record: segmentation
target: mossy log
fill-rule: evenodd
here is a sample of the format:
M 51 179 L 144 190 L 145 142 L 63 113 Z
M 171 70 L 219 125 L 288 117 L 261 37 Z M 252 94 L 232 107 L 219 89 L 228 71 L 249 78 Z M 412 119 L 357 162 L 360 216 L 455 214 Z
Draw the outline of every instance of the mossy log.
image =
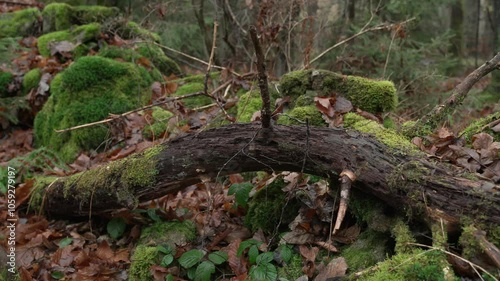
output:
M 137 203 L 179 191 L 183 188 L 209 178 L 248 171 L 271 170 L 302 171 L 335 180 L 343 169 L 350 169 L 358 175 L 354 188 L 374 195 L 395 208 L 428 218 L 441 219 L 451 223 L 459 223 L 462 218 L 487 225 L 498 225 L 500 221 L 500 193 L 497 186 L 487 181 L 457 176 L 452 166 L 428 160 L 422 154 L 402 153 L 381 143 L 374 138 L 352 130 L 276 125 L 272 131 L 260 129 L 260 124 L 235 124 L 177 138 L 141 155 L 137 155 L 79 174 L 53 181 L 47 181 L 39 186 L 38 192 L 43 192 L 44 208 L 49 214 L 67 216 L 88 216 L 89 212 L 96 215 L 121 207 L 133 208 Z

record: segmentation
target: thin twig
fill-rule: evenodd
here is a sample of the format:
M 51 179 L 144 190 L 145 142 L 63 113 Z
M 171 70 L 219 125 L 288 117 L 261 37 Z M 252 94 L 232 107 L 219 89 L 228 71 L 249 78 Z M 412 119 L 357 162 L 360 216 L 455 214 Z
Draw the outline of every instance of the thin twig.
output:
M 386 29 L 391 29 L 393 26 L 398 25 L 402 25 L 414 20 L 416 19 L 414 17 L 399 23 L 395 24 L 384 24 L 378 25 L 374 27 L 366 29 L 363 29 L 366 27 L 364 27 L 357 33 L 348 38 L 343 40 L 328 48 L 320 54 L 310 61 L 310 65 L 316 61 L 322 57 L 327 53 L 336 48 L 354 39 L 359 36 L 364 34 L 368 32 Z
M 236 24 L 239 28 L 241 32 L 245 35 L 247 35 L 247 32 L 242 26 L 237 19 L 232 10 L 230 6 L 229 0 L 225 0 L 225 4 L 228 11 L 232 19 Z
M 271 118 L 272 112 L 270 106 L 270 96 L 268 86 L 267 76 L 265 66 L 264 56 L 262 50 L 258 37 L 256 27 L 252 25 L 250 28 L 250 33 L 251 37 L 254 47 L 256 55 L 257 63 L 258 77 L 258 83 L 263 104 L 261 111 L 261 116 L 262 128 L 271 128 Z
M 393 36 L 392 36 L 388 51 L 386 59 L 384 66 L 382 77 L 383 78 L 385 78 L 385 76 L 389 60 L 391 51 L 392 49 L 393 43 L 397 34 L 401 27 L 402 26 L 398 26 L 396 30 L 394 32 Z

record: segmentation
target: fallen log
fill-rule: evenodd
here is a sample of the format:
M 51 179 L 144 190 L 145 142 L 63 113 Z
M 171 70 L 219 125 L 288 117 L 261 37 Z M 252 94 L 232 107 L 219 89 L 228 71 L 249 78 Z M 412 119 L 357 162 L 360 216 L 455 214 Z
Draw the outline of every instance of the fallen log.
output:
M 230 174 L 252 171 L 300 171 L 328 178 L 336 179 L 345 168 L 352 171 L 357 175 L 353 188 L 372 194 L 393 207 L 451 223 L 458 223 L 463 217 L 492 226 L 500 224 L 500 196 L 499 187 L 492 183 L 472 176 L 460 177 L 451 165 L 430 160 L 421 152 L 407 152 L 388 147 L 373 137 L 351 130 L 296 126 L 275 125 L 272 129 L 262 129 L 258 123 L 229 125 L 181 137 L 139 154 L 79 174 L 64 178 L 40 180 L 37 184 L 37 192 L 43 192 L 42 196 L 44 209 L 49 214 L 61 216 L 83 216 L 104 214 L 121 207 L 134 208 L 140 202 L 160 197 L 170 193 L 175 193 L 185 187 L 208 179 Z

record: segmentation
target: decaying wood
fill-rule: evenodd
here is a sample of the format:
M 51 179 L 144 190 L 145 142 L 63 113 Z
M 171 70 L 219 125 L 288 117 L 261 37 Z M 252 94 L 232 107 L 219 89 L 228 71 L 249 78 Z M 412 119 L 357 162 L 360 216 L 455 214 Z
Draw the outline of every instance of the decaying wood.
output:
M 75 179 L 62 178 L 53 183 L 46 191 L 44 209 L 53 215 L 74 216 L 87 216 L 91 207 L 93 214 L 101 214 L 120 207 L 133 207 L 132 201 L 146 201 L 171 193 L 175 193 L 185 187 L 199 182 L 203 179 L 243 172 L 267 170 L 300 172 L 303 168 L 303 161 L 307 151 L 307 157 L 304 172 L 328 178 L 337 178 L 343 170 L 347 169 L 355 173 L 357 179 L 352 187 L 371 194 L 397 209 L 408 211 L 413 210 L 415 214 L 443 220 L 452 223 L 458 222 L 463 215 L 493 225 L 500 223 L 500 193 L 498 187 L 490 182 L 459 177 L 453 174 L 450 165 L 429 161 L 421 154 L 412 156 L 406 155 L 384 145 L 372 137 L 348 130 L 310 127 L 308 136 L 307 127 L 274 125 L 272 130 L 262 129 L 258 123 L 229 125 L 178 138 L 162 145 L 163 149 L 155 158 L 157 171 L 153 186 L 136 186 L 128 192 L 137 200 L 119 200 L 121 194 L 123 199 L 121 180 L 124 175 L 117 173 L 105 183 L 97 181 L 92 183 L 92 203 L 77 196 L 80 191 L 71 183 Z M 107 165 L 98 168 L 104 173 Z

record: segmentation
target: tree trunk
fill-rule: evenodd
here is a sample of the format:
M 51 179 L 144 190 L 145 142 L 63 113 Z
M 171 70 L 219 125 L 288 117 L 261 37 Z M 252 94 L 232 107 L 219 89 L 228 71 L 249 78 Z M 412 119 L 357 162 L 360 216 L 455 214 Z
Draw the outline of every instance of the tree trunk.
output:
M 261 129 L 259 124 L 235 124 L 181 137 L 161 145 L 159 153 L 153 156 L 148 152 L 102 166 L 96 169 L 55 181 L 46 188 L 44 208 L 49 214 L 67 216 L 88 216 L 89 210 L 93 214 L 101 214 L 120 207 L 132 208 L 139 202 L 153 199 L 171 193 L 175 193 L 185 187 L 207 179 L 235 173 L 264 170 L 269 171 L 299 171 L 334 179 L 345 169 L 353 171 L 357 177 L 353 187 L 374 195 L 399 210 L 411 211 L 424 217 L 436 219 L 441 218 L 448 222 L 457 223 L 464 214 L 470 219 L 494 225 L 500 224 L 500 193 L 497 186 L 487 181 L 459 177 L 453 166 L 428 160 L 421 152 L 404 153 L 388 147 L 373 138 L 351 130 L 277 125 L 271 130 Z M 155 169 L 147 168 L 145 174 L 149 175 L 141 179 L 145 184 L 130 184 L 128 164 L 148 156 L 146 163 Z M 82 181 L 86 186 L 79 185 Z
M 464 32 L 463 31 L 463 22 L 464 16 L 463 5 L 462 0 L 459 0 L 451 4 L 451 15 L 450 28 L 454 34 L 450 41 L 450 51 L 457 57 L 461 58 L 463 55 L 463 48 L 464 44 L 463 39 Z

